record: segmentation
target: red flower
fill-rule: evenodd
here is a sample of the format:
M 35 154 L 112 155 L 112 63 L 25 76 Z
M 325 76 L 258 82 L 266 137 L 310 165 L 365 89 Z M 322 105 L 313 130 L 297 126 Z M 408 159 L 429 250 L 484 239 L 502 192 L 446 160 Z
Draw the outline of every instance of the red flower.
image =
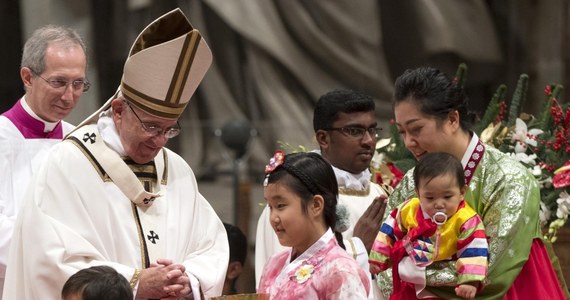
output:
M 277 149 L 274 155 L 270 160 L 268 165 L 266 165 L 265 169 L 265 173 L 267 174 L 271 173 L 278 167 L 283 164 L 285 155 L 283 151 Z
M 393 180 L 391 180 L 390 185 L 395 188 L 402 179 L 404 175 L 393 163 L 387 163 L 387 166 L 390 170 L 394 176 Z
M 570 161 L 567 161 L 563 166 L 555 171 L 554 170 L 554 175 L 552 181 L 554 187 L 558 189 L 559 188 L 563 188 L 569 186 L 570 186 Z
M 545 92 L 546 96 L 551 96 L 551 89 L 550 85 L 546 85 L 544 92 Z

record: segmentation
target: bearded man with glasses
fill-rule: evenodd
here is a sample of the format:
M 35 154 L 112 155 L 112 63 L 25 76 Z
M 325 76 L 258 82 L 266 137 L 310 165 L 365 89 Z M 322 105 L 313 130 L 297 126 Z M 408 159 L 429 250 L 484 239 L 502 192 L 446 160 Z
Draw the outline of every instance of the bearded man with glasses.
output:
M 315 137 L 320 149 L 316 151 L 320 153 L 333 167 L 339 188 L 339 196 L 338 203 L 346 208 L 348 212 L 348 228 L 342 233 L 344 240 L 344 247 L 349 254 L 356 259 L 359 264 L 369 276 L 371 281 L 371 292 L 368 299 L 382 299 L 377 285 L 369 273 L 368 254 L 381 224 L 386 204 L 387 197 L 392 189 L 388 186 L 381 186 L 370 181 L 371 175 L 369 168 L 375 149 L 378 134 L 380 130 L 377 123 L 374 100 L 368 95 L 352 90 L 333 90 L 321 96 L 314 109 L 313 122 Z M 281 246 L 270 224 L 269 215 L 269 209 L 266 207 L 259 218 L 256 239 L 255 266 L 257 283 L 269 257 L 285 248 Z
M 3 173 L 0 179 L 0 298 L 1 300 L 10 242 L 16 217 L 29 181 L 49 148 L 58 142 L 73 129 L 72 125 L 64 121 L 77 104 L 83 92 L 87 91 L 90 85 L 86 78 L 87 57 L 84 43 L 76 31 L 70 28 L 48 25 L 36 30 L 25 43 L 22 56 L 20 74 L 25 90 L 25 95 L 16 102 L 13 107 L 0 116 L 0 169 Z
M 194 29 L 180 9 L 176 9 L 155 20 L 140 33 L 133 45 L 124 66 L 122 79 L 118 91 L 96 112 L 82 123 L 50 152 L 31 184 L 22 211 L 26 212 L 17 222 L 8 266 L 4 297 L 8 299 L 58 299 L 65 281 L 78 270 L 98 265 L 110 266 L 128 280 L 136 299 L 208 299 L 221 295 L 229 258 L 229 248 L 223 223 L 204 197 L 199 193 L 194 173 L 184 159 L 165 147 L 169 139 L 178 135 L 181 131 L 178 121 L 213 60 L 211 51 L 198 30 Z M 61 88 L 68 91 L 82 88 L 77 78 L 69 78 Z M 48 85 L 61 84 L 46 76 L 42 83 Z

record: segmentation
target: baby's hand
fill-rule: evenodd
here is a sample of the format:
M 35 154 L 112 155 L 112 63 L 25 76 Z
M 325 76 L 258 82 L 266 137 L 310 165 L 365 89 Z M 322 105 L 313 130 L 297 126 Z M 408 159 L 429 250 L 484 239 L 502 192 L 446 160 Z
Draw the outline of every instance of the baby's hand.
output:
M 477 291 L 477 287 L 469 284 L 461 284 L 455 288 L 456 295 L 463 298 L 468 299 L 474 299 L 475 296 Z

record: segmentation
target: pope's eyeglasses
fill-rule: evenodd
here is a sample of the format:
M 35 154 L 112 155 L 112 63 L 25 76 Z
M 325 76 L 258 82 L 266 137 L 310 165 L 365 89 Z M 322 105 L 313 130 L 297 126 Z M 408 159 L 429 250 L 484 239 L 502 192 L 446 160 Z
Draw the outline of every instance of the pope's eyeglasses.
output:
M 144 131 L 148 137 L 155 137 L 162 134 L 169 139 L 175 137 L 180 134 L 181 130 L 180 124 L 177 122 L 176 126 L 163 129 L 162 127 L 154 125 L 149 123 L 143 122 L 134 110 L 129 102 L 125 100 L 124 101 L 133 113 L 140 123 Z

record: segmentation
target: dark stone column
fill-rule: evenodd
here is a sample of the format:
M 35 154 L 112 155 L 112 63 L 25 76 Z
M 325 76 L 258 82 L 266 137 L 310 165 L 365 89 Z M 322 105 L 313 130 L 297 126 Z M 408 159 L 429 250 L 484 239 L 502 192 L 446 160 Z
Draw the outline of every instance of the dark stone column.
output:
M 23 85 L 19 75 L 19 69 L 23 44 L 21 34 L 22 36 L 20 9 L 19 1 L 0 1 L 0 28 L 5 28 L 3 35 L 3 40 L 4 46 L 0 48 L 0 77 L 0 113 L 5 111 L 11 107 L 24 93 Z
M 101 105 L 114 94 L 120 83 L 123 67 L 131 41 L 128 37 L 128 33 L 130 21 L 127 9 L 127 1 L 101 0 L 95 0 L 91 2 L 91 7 L 93 19 L 93 37 L 92 50 L 94 61 L 90 63 L 95 64 L 98 71 L 98 76 L 93 82 L 98 86 L 101 96 L 99 100 Z

